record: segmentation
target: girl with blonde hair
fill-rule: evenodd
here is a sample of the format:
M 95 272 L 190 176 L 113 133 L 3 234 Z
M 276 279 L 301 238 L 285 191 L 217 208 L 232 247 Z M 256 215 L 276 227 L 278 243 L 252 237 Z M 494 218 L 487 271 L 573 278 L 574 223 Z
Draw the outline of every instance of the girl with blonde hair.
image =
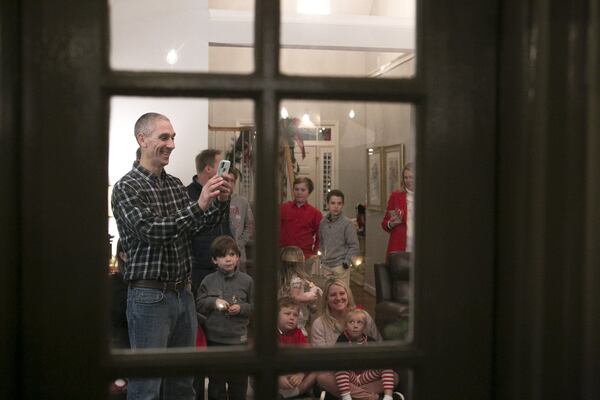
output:
M 316 310 L 318 301 L 323 291 L 311 281 L 305 269 L 305 260 L 303 250 L 296 246 L 287 246 L 282 248 L 281 253 L 281 263 L 279 273 L 279 298 L 290 297 L 300 304 L 300 314 L 298 320 L 298 326 L 308 337 L 308 330 L 310 326 L 311 316 Z

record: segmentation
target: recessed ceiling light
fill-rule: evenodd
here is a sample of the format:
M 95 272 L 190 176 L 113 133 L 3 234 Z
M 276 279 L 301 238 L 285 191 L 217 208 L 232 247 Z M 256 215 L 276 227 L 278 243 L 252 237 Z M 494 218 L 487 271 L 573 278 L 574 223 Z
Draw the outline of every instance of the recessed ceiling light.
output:
M 280 117 L 283 119 L 285 119 L 289 117 L 289 114 L 286 108 L 284 107 L 282 107 L 280 111 Z
M 177 63 L 178 61 L 178 53 L 176 49 L 172 49 L 168 51 L 166 58 L 167 63 L 171 65 L 173 65 Z

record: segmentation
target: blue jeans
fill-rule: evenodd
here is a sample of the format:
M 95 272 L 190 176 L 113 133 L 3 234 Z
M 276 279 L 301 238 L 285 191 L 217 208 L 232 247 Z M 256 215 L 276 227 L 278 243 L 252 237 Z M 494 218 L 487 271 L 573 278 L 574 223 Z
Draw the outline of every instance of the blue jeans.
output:
M 129 287 L 127 301 L 127 316 L 130 341 L 132 350 L 153 348 L 194 347 L 197 328 L 197 320 L 193 295 L 189 288 L 179 291 Z M 128 400 L 194 400 L 194 392 L 192 384 L 193 377 L 173 377 L 146 379 L 134 378 L 129 380 L 128 387 Z

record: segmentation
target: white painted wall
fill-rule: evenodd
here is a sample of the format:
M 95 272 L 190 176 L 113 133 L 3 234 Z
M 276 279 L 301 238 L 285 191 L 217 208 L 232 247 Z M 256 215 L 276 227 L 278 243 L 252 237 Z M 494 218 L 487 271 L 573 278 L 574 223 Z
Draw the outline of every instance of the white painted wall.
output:
M 415 125 L 415 114 L 411 104 L 367 104 L 367 135 L 369 139 L 368 146 L 386 146 L 405 143 L 405 162 L 414 161 L 416 152 L 414 131 Z M 367 232 L 365 245 L 366 251 L 365 261 L 367 266 L 365 281 L 365 285 L 374 287 L 374 275 L 372 266 L 377 263 L 385 262 L 385 256 L 389 235 L 381 228 L 380 224 L 383 217 L 383 212 L 367 210 L 366 221 Z M 414 74 L 415 62 L 414 59 L 387 73 L 386 77 L 410 76 Z M 384 199 L 384 208 L 388 200 Z
M 134 97 L 113 97 L 111 101 L 109 157 L 109 184 L 113 184 L 130 169 L 135 158 L 135 152 L 138 146 L 133 133 L 135 123 L 140 116 L 147 112 L 157 112 L 166 116 L 170 119 L 176 133 L 175 148 L 171 156 L 169 165 L 165 168 L 167 172 L 181 179 L 184 184 L 189 184 L 195 172 L 194 159 L 198 152 L 206 148 L 207 143 L 208 109 L 208 99 L 160 98 Z
M 208 0 L 110 0 L 110 21 L 111 37 L 110 64 L 113 69 L 168 71 L 187 71 L 204 72 L 208 70 Z M 166 61 L 166 55 L 170 49 L 178 49 L 179 61 L 171 66 Z

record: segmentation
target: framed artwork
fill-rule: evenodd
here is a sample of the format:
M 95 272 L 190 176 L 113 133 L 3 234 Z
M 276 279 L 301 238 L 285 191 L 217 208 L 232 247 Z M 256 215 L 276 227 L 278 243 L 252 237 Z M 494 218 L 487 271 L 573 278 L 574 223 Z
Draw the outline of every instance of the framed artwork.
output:
M 404 157 L 404 144 L 397 145 L 389 146 L 384 147 L 383 153 L 384 157 L 383 163 L 384 167 L 384 185 L 383 196 L 385 202 L 393 191 L 400 188 L 401 180 L 401 173 L 405 162 Z
M 380 211 L 383 209 L 382 186 L 383 179 L 382 178 L 382 159 L 381 148 L 369 148 L 367 151 L 367 208 L 370 210 Z

